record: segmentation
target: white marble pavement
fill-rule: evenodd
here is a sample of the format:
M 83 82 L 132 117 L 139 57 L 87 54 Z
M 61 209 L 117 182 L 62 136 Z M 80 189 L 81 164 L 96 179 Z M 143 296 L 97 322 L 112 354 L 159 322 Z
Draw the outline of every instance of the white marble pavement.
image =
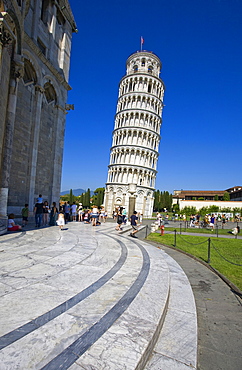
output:
M 2 236 L 0 242 L 0 369 L 86 369 L 109 370 L 128 369 L 181 370 L 189 368 L 196 368 L 197 355 L 197 328 L 196 309 L 191 288 L 185 274 L 178 264 L 164 252 L 145 242 L 117 232 L 113 223 L 107 223 L 97 227 L 73 222 L 67 225 L 67 230 L 61 231 L 56 227 L 35 230 L 20 234 Z

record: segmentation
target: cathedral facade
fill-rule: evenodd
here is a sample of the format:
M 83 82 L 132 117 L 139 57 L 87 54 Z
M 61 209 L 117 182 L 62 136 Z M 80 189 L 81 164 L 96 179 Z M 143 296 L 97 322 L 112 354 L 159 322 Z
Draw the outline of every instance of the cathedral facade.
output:
M 108 175 L 105 192 L 104 206 L 110 216 L 116 207 L 125 207 L 130 216 L 134 210 L 141 213 L 145 217 L 151 217 L 153 210 L 155 183 L 157 171 L 158 150 L 160 141 L 160 131 L 162 122 L 161 118 L 163 109 L 164 83 L 159 77 L 161 68 L 161 61 L 153 52 L 141 51 L 133 54 L 127 59 L 126 66 L 126 75 L 120 80 L 118 98 L 109 164 Z
M 0 108 L 1 112 L 0 121 L 0 233 L 5 232 L 7 215 L 12 212 L 20 215 L 24 204 L 28 203 L 31 211 L 38 195 L 42 193 L 43 199 L 51 203 L 59 200 L 66 115 L 67 111 L 74 107 L 66 105 L 68 92 L 71 88 L 68 83 L 72 34 L 77 31 L 75 21 L 68 0 L 0 0 Z

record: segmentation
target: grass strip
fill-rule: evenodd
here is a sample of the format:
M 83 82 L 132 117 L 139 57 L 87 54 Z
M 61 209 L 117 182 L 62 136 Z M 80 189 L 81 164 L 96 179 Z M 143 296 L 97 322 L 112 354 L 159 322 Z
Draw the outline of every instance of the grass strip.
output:
M 216 227 L 212 232 L 211 228 L 187 228 L 176 226 L 178 227 L 165 227 L 165 231 L 173 231 L 176 229 L 178 233 L 183 232 L 195 233 L 204 234 L 211 234 L 211 236 L 217 236 L 217 232 L 218 234 L 219 235 L 226 235 L 236 238 L 230 233 L 228 232 L 231 230 L 227 229 L 218 229 L 217 231 Z M 237 234 L 240 235 L 242 234 Z
M 211 238 L 211 244 L 210 265 L 222 274 L 242 291 L 242 266 L 237 266 L 242 264 L 242 240 L 238 239 L 233 239 Z M 208 237 L 202 236 L 179 235 L 177 232 L 176 237 L 176 247 L 181 250 L 190 254 L 208 263 Z M 148 235 L 147 239 L 154 242 L 164 244 L 170 246 L 174 246 L 174 233 L 166 234 L 162 236 L 157 233 L 152 233 Z

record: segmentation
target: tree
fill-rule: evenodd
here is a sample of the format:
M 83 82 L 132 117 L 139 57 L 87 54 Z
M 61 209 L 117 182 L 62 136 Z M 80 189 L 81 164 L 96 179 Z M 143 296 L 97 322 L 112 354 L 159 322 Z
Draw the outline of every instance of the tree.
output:
M 70 190 L 69 201 L 71 205 L 73 202 L 73 192 L 71 188 Z
M 92 199 L 93 204 L 97 205 L 97 207 L 99 207 L 103 204 L 105 188 L 104 187 L 102 188 L 98 188 L 94 191 L 94 195 L 93 195 Z
M 232 209 L 229 207 L 223 207 L 221 210 L 222 213 L 232 213 Z
M 199 214 L 203 217 L 207 214 L 209 213 L 208 207 L 203 207 L 199 210 Z
M 160 196 L 160 190 L 156 190 L 158 191 L 154 191 L 154 211 L 159 211 L 160 207 L 159 208 Z
M 179 205 L 180 204 L 174 204 L 173 207 L 173 212 L 178 214 L 180 212 Z
M 171 195 L 168 191 L 160 192 L 160 190 L 158 190 L 154 192 L 154 211 L 161 211 L 165 208 L 169 211 L 173 210 L 172 209 L 172 203 L 173 199 L 172 194 Z
M 236 214 L 239 214 L 241 217 L 242 213 L 242 208 L 236 207 L 232 209 L 234 210 L 232 211 Z
M 214 198 L 215 201 L 218 201 L 219 199 L 217 193 Z
M 208 213 L 212 213 L 219 212 L 220 207 L 215 205 L 212 205 L 208 207 Z
M 197 210 L 196 207 L 188 206 L 185 207 L 180 211 L 187 216 L 193 215 L 197 214 Z
M 228 192 L 225 192 L 223 196 L 223 201 L 229 201 L 230 200 L 230 196 Z

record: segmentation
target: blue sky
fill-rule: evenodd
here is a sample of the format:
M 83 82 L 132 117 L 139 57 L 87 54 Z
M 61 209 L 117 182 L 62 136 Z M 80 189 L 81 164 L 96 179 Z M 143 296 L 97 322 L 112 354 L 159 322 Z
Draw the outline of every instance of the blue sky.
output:
M 242 184 L 241 155 L 242 143 L 242 0 L 154 0 L 150 3 L 146 0 L 109 0 L 79 1 L 69 0 L 76 21 L 79 33 L 73 34 L 70 76 L 69 82 L 72 88 L 68 95 L 68 104 L 75 104 L 75 109 L 67 114 L 63 163 L 62 190 L 81 188 L 94 190 L 99 187 L 104 187 L 107 180 L 107 175 L 119 84 L 121 78 L 125 75 L 127 57 L 140 49 L 140 36 L 144 38 L 143 50 L 152 51 L 161 58 L 162 66 L 161 77 L 166 87 L 164 101 L 163 120 L 156 183 L 156 189 L 172 192 L 176 189 L 199 190 L 221 190 Z

